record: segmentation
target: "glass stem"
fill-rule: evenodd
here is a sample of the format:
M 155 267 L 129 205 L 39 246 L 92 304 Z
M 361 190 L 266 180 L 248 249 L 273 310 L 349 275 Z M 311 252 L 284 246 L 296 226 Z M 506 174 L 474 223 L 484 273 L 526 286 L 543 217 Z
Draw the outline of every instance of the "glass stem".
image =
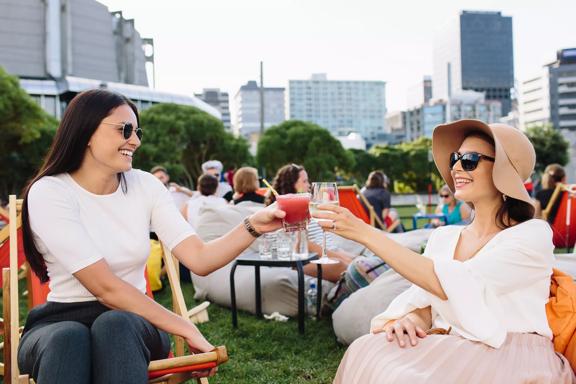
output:
M 323 234 L 323 238 L 322 253 L 322 257 L 327 257 L 326 246 L 326 233 L 324 230 Z

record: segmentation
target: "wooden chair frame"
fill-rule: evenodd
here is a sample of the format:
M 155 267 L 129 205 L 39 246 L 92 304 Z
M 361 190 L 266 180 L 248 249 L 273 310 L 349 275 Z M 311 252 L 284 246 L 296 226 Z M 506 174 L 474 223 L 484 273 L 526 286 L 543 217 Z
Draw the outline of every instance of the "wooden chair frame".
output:
M 10 268 L 3 268 L 3 311 L 5 328 L 4 343 L 4 364 L 0 369 L 6 383 L 24 383 L 29 384 L 35 382 L 27 375 L 20 375 L 17 363 L 17 352 L 20 335 L 19 318 L 18 270 L 17 225 L 7 224 L 10 244 Z M 175 336 L 175 357 L 150 362 L 149 369 L 150 383 L 157 383 L 176 384 L 192 379 L 195 372 L 212 368 L 224 363 L 228 360 L 227 349 L 223 345 L 210 352 L 189 355 L 185 355 L 185 342 L 181 337 Z M 198 323 L 208 321 L 208 315 L 207 308 L 209 303 L 205 302 L 188 311 L 180 284 L 178 273 L 178 261 L 164 246 L 164 258 L 173 298 L 173 310 L 185 319 Z M 12 194 L 9 198 L 9 217 L 10 223 L 20 223 L 18 220 L 22 205 L 22 200 L 18 200 Z M 198 383 L 208 384 L 207 378 L 195 378 Z M 33 286 L 29 284 L 29 301 L 34 292 Z M 29 270 L 30 282 L 33 277 Z M 5 235 L 4 228 L 0 234 Z
M 566 191 L 568 190 L 566 184 L 564 184 L 558 183 L 556 186 L 554 191 L 546 207 L 542 207 L 542 216 L 544 220 L 548 220 L 548 218 L 554 205 L 559 197 L 561 196 L 561 192 Z

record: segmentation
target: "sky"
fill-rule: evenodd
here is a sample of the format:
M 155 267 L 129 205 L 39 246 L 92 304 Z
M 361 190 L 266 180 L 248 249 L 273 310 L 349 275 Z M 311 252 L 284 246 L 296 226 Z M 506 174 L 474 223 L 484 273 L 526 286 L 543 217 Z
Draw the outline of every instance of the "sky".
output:
M 312 73 L 326 73 L 331 80 L 381 80 L 386 82 L 387 111 L 405 109 L 408 89 L 421 81 L 424 75 L 432 75 L 434 33 L 464 10 L 500 11 L 505 15 L 513 17 L 515 79 L 522 81 L 537 73 L 543 65 L 555 60 L 557 49 L 576 47 L 576 0 L 570 0 L 476 0 L 394 1 L 372 0 L 193 0 L 98 0 L 112 11 L 121 10 L 126 18 L 134 18 L 136 27 L 142 37 L 153 37 L 155 47 L 156 89 L 189 95 L 205 88 L 219 88 L 230 93 L 231 102 L 239 87 L 249 80 L 259 80 L 259 61 L 264 61 L 264 86 L 288 87 L 288 80 L 309 78 Z

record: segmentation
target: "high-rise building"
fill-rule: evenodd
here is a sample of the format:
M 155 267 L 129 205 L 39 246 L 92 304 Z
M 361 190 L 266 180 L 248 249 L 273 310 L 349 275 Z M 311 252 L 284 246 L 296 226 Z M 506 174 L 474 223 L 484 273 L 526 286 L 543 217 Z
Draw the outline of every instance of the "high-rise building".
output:
M 217 88 L 205 88 L 201 94 L 194 95 L 208 104 L 216 108 L 221 114 L 221 119 L 223 123 L 226 130 L 229 131 L 231 130 L 231 124 L 229 102 L 229 96 L 227 92 L 222 92 Z
M 450 23 L 436 35 L 434 51 L 433 98 L 447 100 L 453 95 L 463 90 L 471 90 L 484 93 L 487 100 L 496 100 L 501 102 L 502 108 L 502 115 L 507 115 L 511 109 L 511 90 L 514 86 L 514 73 L 512 27 L 512 18 L 508 16 L 502 16 L 501 12 L 485 12 L 463 11 L 455 22 Z
M 385 81 L 354 81 L 328 80 L 325 74 L 315 74 L 308 80 L 289 80 L 289 118 L 313 122 L 327 129 L 335 136 L 343 136 L 353 132 L 359 133 L 370 146 L 376 142 L 379 134 L 385 133 L 386 115 L 385 88 Z
M 550 98 L 551 104 L 550 108 L 552 125 L 556 127 L 573 131 L 576 130 L 576 47 L 569 49 L 564 49 L 558 52 L 556 61 L 548 65 L 550 77 Z
M 60 117 L 67 104 L 79 91 L 95 88 L 106 88 L 123 94 L 133 100 L 141 110 L 161 101 L 195 106 L 219 118 L 220 112 L 197 98 L 157 91 L 150 88 L 145 66 L 154 64 L 153 40 L 142 38 L 136 29 L 134 19 L 125 19 L 121 12 L 110 12 L 106 6 L 94 0 L 0 0 L 0 64 L 7 72 L 20 78 L 20 85 L 50 114 Z
M 261 128 L 261 113 L 260 92 L 261 88 L 256 81 L 248 81 L 245 85 L 241 86 L 235 97 L 234 129 L 235 133 L 249 139 L 254 142 L 255 138 L 259 136 Z M 282 123 L 285 119 L 285 89 L 281 87 L 264 87 L 263 93 L 264 97 L 264 129 Z
M 531 126 L 550 124 L 557 129 L 564 129 L 576 131 L 576 48 L 558 50 L 557 60 L 545 66 L 539 75 L 522 82 L 520 88 L 520 121 L 523 128 L 527 128 Z

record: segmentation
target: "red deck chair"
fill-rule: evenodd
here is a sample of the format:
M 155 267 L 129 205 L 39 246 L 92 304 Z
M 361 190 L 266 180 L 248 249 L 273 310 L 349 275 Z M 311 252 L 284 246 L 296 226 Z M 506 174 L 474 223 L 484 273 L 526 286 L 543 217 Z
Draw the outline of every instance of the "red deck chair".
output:
M 385 228 L 385 231 L 390 232 L 400 224 L 400 220 L 393 221 L 388 218 L 384 224 L 381 219 L 376 213 L 373 207 L 364 196 L 360 192 L 359 188 L 355 185 L 351 186 L 338 186 L 339 204 L 352 212 L 357 217 L 375 227 L 377 223 L 380 228 Z
M 4 377 L 4 382 L 17 383 L 33 383 L 34 381 L 26 375 L 20 375 L 17 364 L 17 351 L 20 334 L 19 323 L 19 301 L 17 273 L 17 257 L 18 249 L 17 245 L 18 233 L 15 228 L 11 227 L 9 240 L 11 248 L 10 257 L 10 267 L 2 269 L 3 281 L 3 310 L 5 327 L 4 348 L 4 364 L 0 367 L 0 371 Z M 227 361 L 228 359 L 226 348 L 221 346 L 210 352 L 183 356 L 185 342 L 179 337 L 175 337 L 175 358 L 172 353 L 169 358 L 160 360 L 152 361 L 149 366 L 149 377 L 150 383 L 181 383 L 190 379 L 194 372 L 213 368 Z M 177 262 L 169 251 L 165 249 L 165 262 L 173 297 L 174 311 L 187 320 L 198 322 L 207 321 L 207 301 L 189 311 L 186 308 L 178 276 Z M 49 291 L 48 284 L 41 284 L 38 278 L 28 269 L 28 300 L 31 307 L 45 302 Z M 17 201 L 15 196 L 10 196 L 9 208 L 11 222 L 14 222 L 21 205 L 21 200 Z M 208 383 L 206 378 L 197 379 L 197 383 Z M 147 283 L 147 292 L 151 297 L 151 292 Z
M 10 247 L 8 239 L 9 237 L 10 223 L 0 230 L 0 269 L 9 266 L 10 254 Z M 21 232 L 20 223 L 18 223 L 18 264 L 18 268 L 22 267 L 25 261 L 25 257 L 23 247 Z M 0 275 L 0 286 L 2 283 L 2 278 Z
M 576 241 L 576 184 L 558 184 L 549 202 L 543 212 L 543 216 L 551 224 L 553 231 L 553 239 L 554 245 L 558 248 L 573 248 Z M 551 218 L 550 212 L 557 206 L 555 215 Z

